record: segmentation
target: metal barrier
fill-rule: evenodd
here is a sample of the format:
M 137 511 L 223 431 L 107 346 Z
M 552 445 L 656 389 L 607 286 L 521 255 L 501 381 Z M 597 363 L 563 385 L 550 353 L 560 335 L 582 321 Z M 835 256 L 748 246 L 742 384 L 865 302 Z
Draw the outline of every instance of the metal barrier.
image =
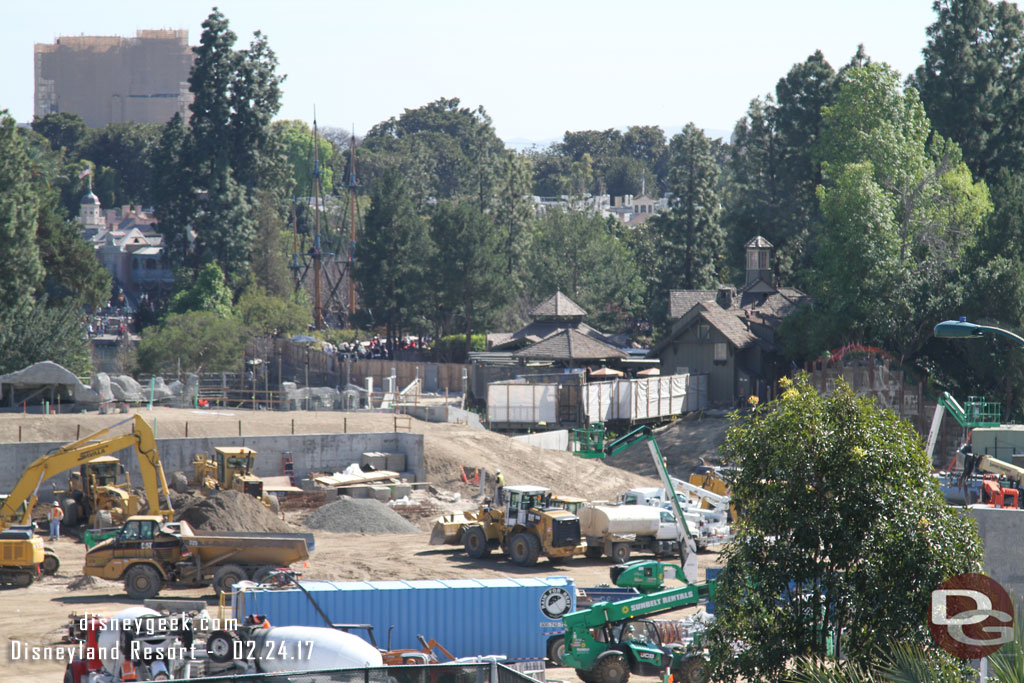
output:
M 537 679 L 530 677 L 496 661 L 476 663 L 450 663 L 367 668 L 322 670 L 318 671 L 257 674 L 233 674 L 186 679 L 193 682 L 212 683 L 426 683 L 537 683 Z

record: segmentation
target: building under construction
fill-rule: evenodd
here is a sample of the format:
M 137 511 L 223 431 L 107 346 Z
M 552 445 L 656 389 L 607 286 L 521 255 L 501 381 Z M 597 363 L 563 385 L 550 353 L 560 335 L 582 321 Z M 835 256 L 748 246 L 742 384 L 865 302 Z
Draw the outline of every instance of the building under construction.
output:
M 139 30 L 134 38 L 111 36 L 60 37 L 52 44 L 36 44 L 34 52 L 35 89 L 34 114 L 39 117 L 54 113 L 70 113 L 80 115 L 89 127 L 100 128 L 112 122 L 166 123 L 178 112 L 187 120 L 192 99 L 188 82 L 194 56 L 188 45 L 188 30 Z

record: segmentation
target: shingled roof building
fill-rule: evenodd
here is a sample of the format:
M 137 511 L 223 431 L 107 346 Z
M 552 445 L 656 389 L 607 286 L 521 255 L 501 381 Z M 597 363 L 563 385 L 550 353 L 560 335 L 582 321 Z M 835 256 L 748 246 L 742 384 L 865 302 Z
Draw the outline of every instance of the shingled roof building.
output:
M 746 278 L 744 286 L 738 291 L 732 286 L 723 286 L 715 290 L 674 290 L 669 293 L 669 315 L 676 320 L 669 334 L 651 349 L 650 355 L 659 358 L 663 373 L 705 373 L 709 375 L 708 399 L 709 405 L 736 406 L 756 394 L 762 401 L 772 398 L 777 379 L 787 372 L 775 335 L 783 319 L 801 307 L 810 303 L 809 297 L 798 289 L 772 285 L 770 259 L 772 245 L 760 235 L 746 244 Z
M 497 333 L 488 335 L 489 351 L 511 351 L 513 358 L 524 360 L 545 360 L 563 363 L 568 366 L 612 359 L 623 358 L 627 355 L 619 349 L 620 341 L 602 333 L 582 322 L 587 313 L 562 292 L 558 291 L 533 309 L 530 314 L 531 322 L 516 332 L 510 333 Z

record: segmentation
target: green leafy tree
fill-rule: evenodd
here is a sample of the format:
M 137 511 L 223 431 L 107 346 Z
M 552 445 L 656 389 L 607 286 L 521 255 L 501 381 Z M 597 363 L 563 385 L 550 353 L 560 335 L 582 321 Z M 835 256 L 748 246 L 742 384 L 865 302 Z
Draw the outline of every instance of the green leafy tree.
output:
M 627 326 L 627 319 L 641 309 L 643 290 L 636 262 L 618 223 L 612 219 L 603 219 L 595 214 L 565 210 L 548 210 L 538 221 L 538 230 L 530 260 L 530 280 L 526 290 L 542 297 L 561 290 L 589 312 L 594 323 L 604 329 L 618 331 Z
M 387 337 L 393 340 L 412 324 L 414 319 L 424 312 L 419 308 L 426 305 L 426 275 L 433 249 L 426 221 L 415 212 L 412 200 L 406 192 L 399 172 L 390 170 L 384 172 L 373 186 L 370 208 L 365 219 L 365 231 L 359 243 L 354 272 L 364 309 L 369 310 L 375 323 L 385 325 Z
M 271 193 L 261 193 L 257 198 L 256 231 L 252 250 L 251 267 L 251 277 L 272 296 L 287 297 L 294 289 L 291 279 L 287 254 L 292 247 L 292 235 L 284 229 L 285 223 L 280 204 L 276 200 L 276 196 Z
M 175 314 L 183 314 L 188 312 L 203 311 L 212 313 L 221 317 L 228 317 L 232 315 L 232 297 L 231 292 L 226 283 L 223 271 L 215 263 L 210 263 L 203 266 L 194 282 L 186 289 L 182 289 L 172 297 L 168 307 L 169 312 Z
M 480 323 L 488 311 L 496 310 L 509 300 L 508 277 L 505 270 L 505 259 L 501 250 L 503 235 L 496 230 L 491 220 L 475 206 L 467 202 L 439 204 L 431 219 L 431 237 L 435 247 L 431 281 L 436 283 L 444 309 L 450 312 L 457 311 L 463 322 L 466 350 L 470 349 L 472 332 L 481 327 Z
M 48 360 L 59 364 L 78 375 L 89 375 L 92 369 L 89 353 L 89 343 L 80 306 L 75 300 L 68 300 L 60 304 L 48 305 L 45 296 L 39 300 L 29 299 L 21 300 L 11 307 L 0 307 L 0 375 L 18 370 L 37 362 Z
M 843 71 L 835 105 L 823 108 L 823 128 L 816 151 L 822 161 L 825 183 L 818 191 L 824 222 L 809 292 L 819 303 L 813 315 L 804 313 L 787 322 L 802 332 L 789 338 L 805 346 L 794 354 L 807 357 L 838 344 L 855 341 L 879 345 L 903 357 L 914 357 L 931 337 L 931 325 L 963 301 L 966 272 L 966 255 L 975 241 L 977 229 L 991 208 L 986 184 L 974 181 L 955 144 L 933 134 L 915 89 L 900 87 L 898 74 L 885 64 L 871 63 Z M 856 270 L 865 263 L 853 252 L 871 253 L 874 261 L 868 270 Z M 883 293 L 878 300 L 862 299 L 864 293 Z
M 658 277 L 661 294 L 656 301 L 655 317 L 659 323 L 664 322 L 667 315 L 667 294 L 670 289 L 706 289 L 714 286 L 717 282 L 724 255 L 724 231 L 720 222 L 721 195 L 718 187 L 719 167 L 714 158 L 712 141 L 691 122 L 670 142 L 669 190 L 672 194 L 668 212 L 657 215 L 649 221 L 658 238 L 660 259 Z
M 936 0 L 933 5 L 937 20 L 928 28 L 929 41 L 923 51 L 924 63 L 917 69 L 912 82 L 919 91 L 930 120 L 939 133 L 957 142 L 963 150 L 965 161 L 975 175 L 992 182 L 1001 167 L 1017 173 L 1024 171 L 1024 27 L 1024 13 L 1014 3 L 983 0 Z
M 32 129 L 41 134 L 49 141 L 51 146 L 54 151 L 64 150 L 67 155 L 74 159 L 79 158 L 90 142 L 91 133 L 89 128 L 80 115 L 61 112 L 33 118 Z
M 237 309 L 243 323 L 256 335 L 263 336 L 275 334 L 292 334 L 305 331 L 312 320 L 311 309 L 307 301 L 270 295 L 258 285 L 250 285 L 239 298 Z
M 80 237 L 78 225 L 57 215 L 57 200 L 53 192 L 49 192 L 49 200 L 41 203 L 37 227 L 37 239 L 40 261 L 45 273 L 43 286 L 50 304 L 59 304 L 74 301 L 92 308 L 106 303 L 111 294 L 111 275 L 100 263 L 92 246 Z
M 0 264 L 0 311 L 22 308 L 31 300 L 44 275 L 36 239 L 40 203 L 36 190 L 32 187 L 28 156 L 23 142 L 16 128 L 15 121 L 4 110 L 0 112 Z
M 233 315 L 225 316 L 211 310 L 191 310 L 184 313 L 172 313 L 158 326 L 152 326 L 143 330 L 138 349 L 138 365 L 143 372 L 159 373 L 176 371 L 179 365 L 183 372 L 199 373 L 204 372 L 236 371 L 240 368 L 245 346 L 251 335 L 243 322 Z
M 972 521 L 947 503 L 931 475 L 932 466 L 913 427 L 865 397 L 857 397 L 841 379 L 832 395 L 820 396 L 804 375 L 786 383 L 778 400 L 757 407 L 747 416 L 734 415 L 723 446 L 724 459 L 736 468 L 731 490 L 739 515 L 735 539 L 724 552 L 725 566 L 717 581 L 715 620 L 705 635 L 710 648 L 712 680 L 778 681 L 790 661 L 801 654 L 825 659 L 827 638 L 842 627 L 841 648 L 851 662 L 872 663 L 888 639 L 925 646 L 931 640 L 927 627 L 931 591 L 951 575 L 976 570 L 981 558 L 981 544 Z M 734 650 L 736 642 L 750 643 L 752 647 Z
M 513 289 L 519 290 L 522 286 L 527 255 L 529 254 L 535 231 L 535 212 L 531 189 L 532 179 L 531 175 L 532 167 L 527 157 L 507 150 L 504 155 L 504 162 L 499 172 L 498 187 L 498 194 L 494 202 L 493 221 L 502 241 L 501 249 L 505 256 L 504 273 Z
M 287 157 L 292 173 L 293 196 L 313 196 L 314 158 L 314 137 L 313 132 L 308 125 L 301 121 L 277 121 L 272 124 L 273 131 L 280 139 L 281 145 Z M 334 169 L 337 155 L 335 145 L 324 138 L 320 138 L 317 152 L 320 162 L 320 186 L 321 196 L 330 196 L 334 190 Z
M 96 192 L 104 206 L 118 206 L 136 204 L 148 205 L 152 200 L 148 193 L 152 149 L 160 137 L 162 126 L 156 124 L 125 123 L 121 124 L 109 124 L 95 133 L 81 155 L 97 165 L 97 176 L 103 168 L 102 181 L 97 177 L 95 184 Z

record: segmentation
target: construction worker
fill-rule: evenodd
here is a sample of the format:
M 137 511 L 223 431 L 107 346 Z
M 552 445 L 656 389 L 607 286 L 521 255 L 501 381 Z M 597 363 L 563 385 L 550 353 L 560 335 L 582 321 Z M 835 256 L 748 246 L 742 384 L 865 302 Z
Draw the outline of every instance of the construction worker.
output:
M 496 501 L 496 505 L 500 506 L 504 504 L 504 492 L 505 481 L 504 476 L 499 468 L 496 471 L 495 483 L 496 489 L 495 495 Z
M 958 482 L 958 487 L 963 495 L 965 506 L 972 504 L 971 496 L 968 487 L 968 482 L 976 467 L 978 458 L 974 455 L 971 441 L 973 432 L 969 431 L 967 435 L 966 439 L 956 453 L 963 456 L 963 469 Z
M 64 512 L 58 502 L 54 502 L 48 514 L 49 526 L 49 540 L 53 541 L 59 539 L 60 531 L 60 525 L 61 521 L 64 517 Z

